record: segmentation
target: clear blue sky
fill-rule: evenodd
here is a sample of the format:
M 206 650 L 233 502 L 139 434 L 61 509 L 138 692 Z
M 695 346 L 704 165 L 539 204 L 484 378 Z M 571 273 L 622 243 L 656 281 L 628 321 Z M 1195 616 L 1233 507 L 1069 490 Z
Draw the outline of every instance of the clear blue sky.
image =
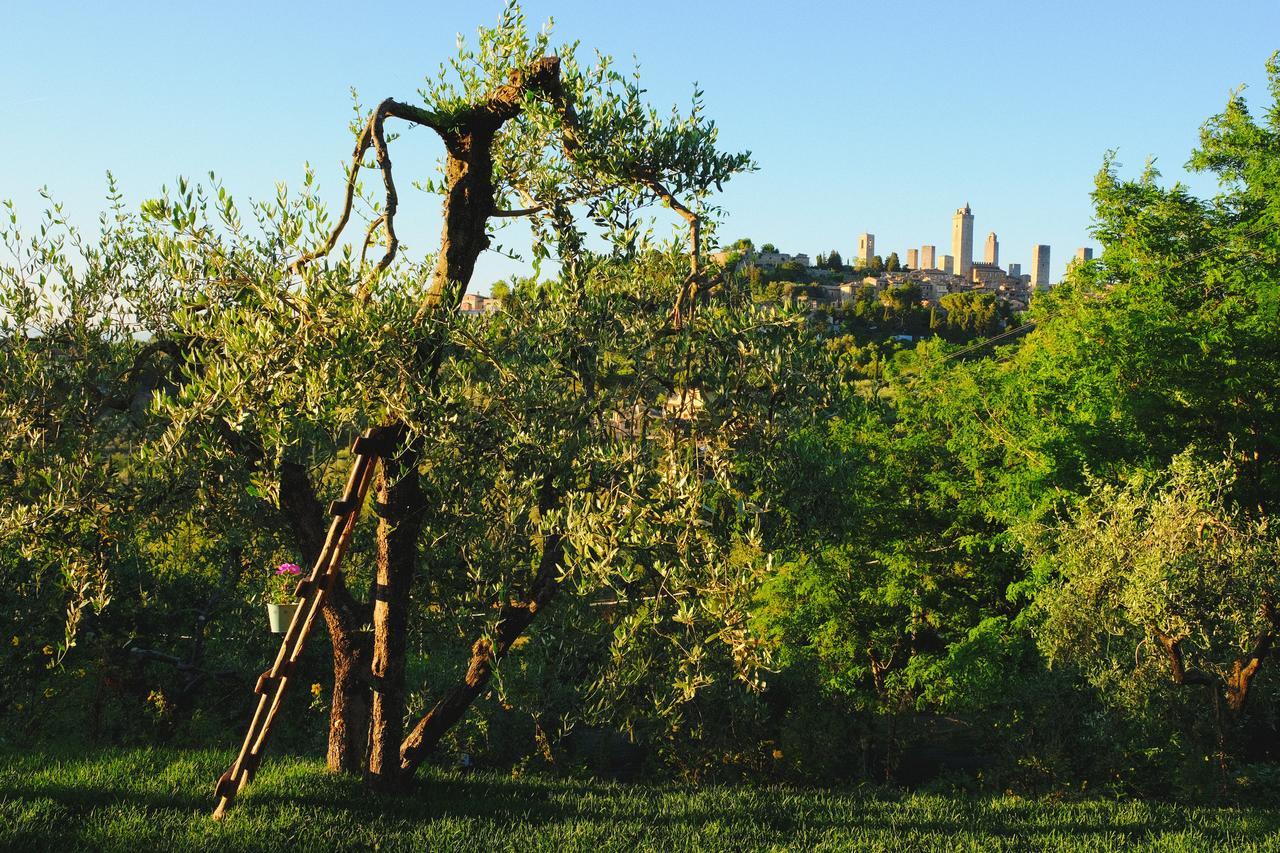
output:
M 1113 147 L 1130 173 L 1154 155 L 1168 179 L 1180 178 L 1203 119 L 1221 109 L 1231 88 L 1246 83 L 1257 113 L 1265 103 L 1263 62 L 1280 44 L 1280 2 L 1263 0 L 1215 4 L 1177 0 L 1045 2 L 744 2 L 529 0 L 524 6 L 533 24 L 555 15 L 558 40 L 576 39 L 623 59 L 637 55 L 655 102 L 686 101 L 693 81 L 702 84 L 725 146 L 753 150 L 762 170 L 726 187 L 726 238 L 749 235 L 788 251 L 853 253 L 859 232 L 872 231 L 883 254 L 929 242 L 948 252 L 950 214 L 967 200 L 974 208 L 977 251 L 989 230 L 999 232 L 1003 260 L 1028 264 L 1033 243 L 1051 243 L 1055 277 L 1074 247 L 1089 243 L 1091 181 L 1106 150 Z M 35 190 L 44 183 L 84 223 L 100 210 L 104 171 L 113 170 L 134 202 L 180 174 L 198 176 L 215 169 L 237 196 L 269 197 L 277 180 L 298 182 L 304 161 L 315 163 L 334 198 L 350 146 L 350 86 L 369 104 L 387 96 L 412 99 L 422 77 L 453 51 L 456 34 L 495 20 L 500 2 L 139 3 L 116 0 L 110 3 L 14 3 L 7 6 L 0 64 L 0 196 L 17 199 L 28 222 L 39 212 Z M 431 249 L 439 233 L 435 199 L 402 189 L 401 235 L 417 250 Z M 403 139 L 395 157 L 402 187 L 433 164 L 438 148 L 425 133 Z M 475 290 L 512 270 L 511 262 L 490 255 L 478 271 Z M 1207 194 L 1213 185 L 1197 177 L 1192 188 Z

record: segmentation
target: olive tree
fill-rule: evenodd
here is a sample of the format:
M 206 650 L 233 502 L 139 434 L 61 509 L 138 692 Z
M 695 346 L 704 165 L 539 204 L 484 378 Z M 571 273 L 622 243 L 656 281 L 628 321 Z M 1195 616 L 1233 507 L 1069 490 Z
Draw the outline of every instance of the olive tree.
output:
M 185 382 L 159 405 L 169 427 L 158 447 L 167 462 L 200 466 L 231 453 L 251 473 L 255 491 L 281 510 L 306 558 L 319 552 L 323 529 L 320 497 L 349 437 L 370 426 L 379 430 L 391 447 L 371 501 L 379 518 L 366 603 L 340 582 L 323 612 L 335 652 L 329 759 L 334 769 L 367 769 L 376 782 L 393 783 L 413 769 L 482 689 L 495 663 L 557 590 L 566 565 L 591 549 L 577 542 L 602 519 L 578 515 L 618 488 L 620 473 L 589 477 L 576 467 L 631 432 L 635 412 L 657 411 L 683 425 L 685 455 L 633 457 L 627 464 L 674 479 L 692 496 L 714 481 L 703 467 L 721 444 L 733 451 L 780 428 L 778 385 L 792 392 L 804 386 L 761 365 L 789 365 L 788 349 L 804 337 L 793 319 L 715 313 L 695 322 L 695 307 L 727 284 L 703 262 L 703 245 L 715 211 L 707 199 L 728 178 L 752 166 L 748 155 L 719 152 L 715 126 L 703 114 L 699 94 L 688 113 L 661 114 L 644 103 L 639 80 L 616 72 L 606 57 L 581 67 L 571 45 L 551 52 L 547 30 L 531 38 L 514 4 L 423 88 L 421 106 L 385 99 L 355 124 L 356 143 L 337 215 L 329 215 L 310 171 L 302 189 L 253 206 L 254 227 L 246 226 L 234 201 L 217 186 L 180 185 L 145 206 L 152 237 L 180 301 L 173 338 L 182 351 Z M 482 396 L 507 401 L 510 425 L 536 414 L 551 433 L 534 456 L 480 458 L 506 477 L 521 475 L 516 527 L 538 549 L 512 549 L 507 569 L 528 582 L 495 604 L 498 621 L 475 644 L 464 680 L 405 733 L 406 641 L 426 535 L 449 516 L 448 502 L 483 487 L 476 458 L 448 461 L 464 421 L 441 400 L 470 400 L 455 362 L 486 358 L 513 377 L 530 379 L 543 369 L 566 386 L 518 401 L 487 389 Z M 534 363 L 502 362 L 460 317 L 458 306 L 496 226 L 518 217 L 531 221 L 535 259 L 559 259 L 562 271 L 539 308 L 509 315 L 535 323 L 584 311 L 592 326 L 567 325 L 556 346 L 530 356 Z M 443 231 L 435 253 L 406 258 L 396 226 L 399 196 L 390 156 L 394 122 L 428 128 L 444 143 L 440 173 L 418 183 L 441 198 Z M 602 268 L 584 247 L 584 223 L 592 224 L 649 279 L 645 287 L 621 286 L 626 299 L 608 301 L 614 316 L 582 307 Z M 677 254 L 657 251 L 644 210 L 657 204 L 676 212 L 687 246 Z M 696 531 L 710 522 L 688 516 L 704 503 L 685 496 L 680 523 Z M 678 559 L 711 570 L 717 562 L 686 547 Z M 366 196 L 360 177 L 365 169 L 377 173 L 379 192 Z M 737 508 L 722 519 L 719 536 L 740 528 Z M 364 232 L 351 241 L 346 228 L 363 214 Z M 617 548 L 599 546 L 609 567 Z
M 142 363 L 151 355 L 135 337 L 151 330 L 148 313 L 128 307 L 146 305 L 144 283 L 157 271 L 153 257 L 139 238 L 136 217 L 127 212 L 113 181 L 109 181 L 110 210 L 102 218 L 97 235 L 89 235 L 72 225 L 62 207 L 45 195 L 48 206 L 38 226 L 24 233 L 14 204 L 5 201 L 0 236 L 6 258 L 0 266 L 0 576 L 4 582 L 2 626 L 18 662 L 0 692 L 15 701 L 35 680 L 34 672 L 44 665 L 60 664 L 76 645 L 85 618 L 100 611 L 112 600 L 111 566 L 137 557 L 129 510 L 140 501 L 139 485 L 124 478 L 121 454 L 142 437 L 141 401 L 131 392 L 139 383 Z
M 1252 518 L 1231 501 L 1234 475 L 1229 463 L 1206 464 L 1187 451 L 1160 474 L 1139 473 L 1123 484 L 1094 482 L 1087 498 L 1049 537 L 1051 544 L 1039 557 L 1055 579 L 1038 594 L 1037 607 L 1044 618 L 1038 628 L 1039 643 L 1051 662 L 1072 664 L 1119 705 L 1140 705 L 1157 698 L 1159 682 L 1201 690 L 1214 707 L 1225 702 L 1228 719 L 1236 719 L 1245 708 L 1255 682 L 1267 667 L 1280 626 L 1275 600 L 1280 587 L 1276 572 L 1277 539 L 1264 518 Z

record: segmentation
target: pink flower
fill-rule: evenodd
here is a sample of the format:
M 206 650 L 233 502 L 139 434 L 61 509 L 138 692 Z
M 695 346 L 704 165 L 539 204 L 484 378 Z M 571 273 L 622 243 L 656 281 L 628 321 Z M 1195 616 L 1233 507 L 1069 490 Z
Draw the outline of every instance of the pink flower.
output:
M 298 575 L 302 572 L 300 566 L 290 563 L 282 563 L 276 570 L 275 575 Z

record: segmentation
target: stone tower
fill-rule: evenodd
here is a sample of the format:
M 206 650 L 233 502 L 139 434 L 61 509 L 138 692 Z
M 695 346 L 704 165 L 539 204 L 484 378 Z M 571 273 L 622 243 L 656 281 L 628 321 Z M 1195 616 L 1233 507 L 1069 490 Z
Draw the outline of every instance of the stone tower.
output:
M 1045 290 L 1049 288 L 1050 262 L 1050 246 L 1042 244 L 1033 248 L 1031 285 L 1037 290 Z
M 995 232 L 990 232 L 987 236 L 985 245 L 984 262 L 990 264 L 999 266 L 999 246 L 997 236 Z
M 937 269 L 936 250 L 936 246 L 932 245 L 922 245 L 920 252 L 920 268 L 927 270 Z
M 1077 249 L 1076 256 L 1077 261 L 1086 262 L 1093 259 L 1093 249 L 1089 247 L 1082 247 Z
M 919 249 L 912 248 L 907 250 L 907 266 L 913 270 L 919 269 Z
M 857 259 L 857 265 L 862 266 L 867 266 L 875 253 L 875 238 L 873 234 L 868 233 L 864 233 L 859 237 Z
M 968 278 L 972 267 L 973 249 L 973 215 L 967 201 L 965 206 L 957 210 L 953 217 L 952 230 L 952 252 L 954 267 L 950 272 Z

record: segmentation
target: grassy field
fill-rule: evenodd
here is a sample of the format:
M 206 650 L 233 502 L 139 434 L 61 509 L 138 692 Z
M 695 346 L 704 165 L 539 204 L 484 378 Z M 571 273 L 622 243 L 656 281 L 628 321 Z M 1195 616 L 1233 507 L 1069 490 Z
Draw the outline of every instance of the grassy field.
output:
M 381 796 L 369 793 L 357 781 L 329 776 L 315 760 L 272 756 L 225 823 L 210 820 L 212 782 L 230 759 L 226 753 L 151 749 L 99 752 L 75 758 L 0 753 L 0 846 L 7 850 L 541 850 L 664 850 L 827 849 L 983 851 L 1005 849 L 1164 850 L 1280 849 L 1280 810 L 1192 808 L 1140 802 L 1088 801 L 1057 803 L 1009 797 L 971 799 L 933 795 L 819 791 L 783 788 L 622 785 L 428 772 L 411 795 Z

